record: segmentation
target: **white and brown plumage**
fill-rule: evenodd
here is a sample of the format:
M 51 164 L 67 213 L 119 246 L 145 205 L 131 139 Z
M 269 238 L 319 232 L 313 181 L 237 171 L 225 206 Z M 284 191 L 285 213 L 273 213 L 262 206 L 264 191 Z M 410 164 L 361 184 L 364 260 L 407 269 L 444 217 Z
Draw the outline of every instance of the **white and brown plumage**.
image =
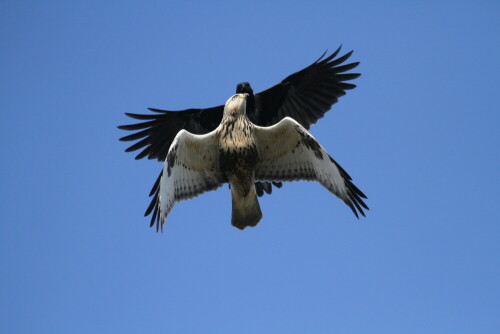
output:
M 288 76 L 277 84 L 265 90 L 255 94 L 251 86 L 248 82 L 239 83 L 236 88 L 236 93 L 249 93 L 247 115 L 254 124 L 261 126 L 273 126 L 285 117 L 291 117 L 307 129 L 314 124 L 348 91 L 357 87 L 349 81 L 360 77 L 359 73 L 349 72 L 358 66 L 358 62 L 348 63 L 353 51 L 340 56 L 341 46 L 336 51 L 329 55 L 324 54 L 312 64 Z M 132 131 L 132 134 L 120 138 L 121 141 L 138 141 L 125 150 L 128 152 L 139 151 L 136 159 L 147 157 L 151 159 L 165 160 L 169 149 L 176 135 L 183 129 L 195 134 L 206 134 L 216 129 L 221 122 L 225 105 L 220 105 L 212 108 L 193 108 L 177 111 L 148 108 L 154 114 L 141 114 L 125 113 L 129 117 L 142 121 L 138 123 L 119 126 L 120 129 Z M 258 196 L 272 192 L 272 185 L 281 188 L 281 182 L 256 182 Z
M 168 214 L 176 202 L 192 198 L 204 192 L 216 189 L 225 183 L 231 184 L 232 206 L 232 225 L 243 230 L 247 226 L 255 226 L 262 217 L 255 187 L 255 181 L 285 181 L 302 180 L 317 181 L 347 204 L 358 218 L 358 211 L 364 216 L 363 208 L 368 209 L 362 198 L 367 198 L 351 181 L 350 176 L 333 159 L 305 128 L 288 116 L 275 125 L 268 127 L 255 126 L 246 116 L 246 100 L 249 94 L 236 94 L 229 99 L 225 105 L 222 121 L 216 129 L 208 134 L 196 135 L 182 129 L 176 136 L 168 152 L 161 177 L 154 185 L 151 193 L 154 197 L 146 213 L 153 213 L 151 225 L 156 223 L 157 229 L 162 228 Z

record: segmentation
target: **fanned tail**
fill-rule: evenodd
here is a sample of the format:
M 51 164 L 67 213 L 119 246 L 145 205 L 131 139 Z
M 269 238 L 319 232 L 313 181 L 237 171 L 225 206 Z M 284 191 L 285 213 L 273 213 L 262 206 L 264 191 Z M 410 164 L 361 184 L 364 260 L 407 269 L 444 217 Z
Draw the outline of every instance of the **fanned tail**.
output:
M 263 217 L 257 197 L 255 187 L 253 183 L 250 191 L 244 196 L 239 195 L 237 191 L 234 186 L 231 187 L 232 205 L 232 218 L 231 222 L 233 226 L 237 228 L 242 230 L 248 226 L 255 227 Z

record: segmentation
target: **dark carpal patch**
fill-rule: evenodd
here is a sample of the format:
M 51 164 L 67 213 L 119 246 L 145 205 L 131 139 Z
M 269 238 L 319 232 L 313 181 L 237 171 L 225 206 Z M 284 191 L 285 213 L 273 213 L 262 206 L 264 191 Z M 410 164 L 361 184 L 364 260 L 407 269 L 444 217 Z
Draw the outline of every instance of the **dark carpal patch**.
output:
M 167 173 L 170 178 L 171 174 L 171 170 L 173 167 L 175 163 L 176 157 L 176 152 L 178 147 L 178 143 L 177 143 L 173 146 L 172 146 L 167 156 Z
M 319 144 L 315 139 L 305 132 L 298 126 L 295 127 L 297 131 L 301 137 L 301 142 L 309 149 L 313 151 L 315 155 L 318 159 L 323 160 L 323 154 L 321 150 L 321 146 Z

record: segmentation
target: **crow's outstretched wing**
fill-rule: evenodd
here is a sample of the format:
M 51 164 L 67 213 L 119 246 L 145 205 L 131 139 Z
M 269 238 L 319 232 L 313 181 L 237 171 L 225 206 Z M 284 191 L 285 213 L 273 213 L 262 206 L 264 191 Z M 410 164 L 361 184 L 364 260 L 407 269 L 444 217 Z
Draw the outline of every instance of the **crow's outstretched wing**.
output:
M 367 198 L 351 181 L 351 177 L 326 151 L 314 138 L 310 133 L 292 118 L 287 117 L 272 127 L 256 127 L 255 132 L 257 147 L 259 154 L 259 162 L 256 167 L 254 179 L 264 181 L 287 181 L 302 180 L 317 181 L 347 204 L 358 218 L 358 212 L 364 216 L 363 208 L 369 210 L 361 198 Z
M 248 117 L 255 124 L 262 126 L 269 126 L 275 124 L 287 116 L 296 119 L 301 125 L 307 129 L 323 116 L 346 90 L 352 89 L 357 86 L 345 82 L 361 76 L 357 73 L 344 73 L 358 66 L 358 62 L 343 64 L 351 56 L 352 51 L 338 58 L 341 46 L 335 52 L 325 58 L 325 52 L 319 59 L 309 66 L 289 76 L 276 85 L 255 95 L 255 108 L 249 111 Z M 172 111 L 149 108 L 154 114 L 139 114 L 125 113 L 130 117 L 145 122 L 119 126 L 120 129 L 134 131 L 133 134 L 120 138 L 121 141 L 138 141 L 125 150 L 129 152 L 140 150 L 135 159 L 140 159 L 144 157 L 164 161 L 174 138 L 180 130 L 184 129 L 195 134 L 205 134 L 215 129 L 221 122 L 224 105 L 204 109 L 190 109 L 179 111 Z M 272 192 L 271 183 L 263 182 L 256 182 L 256 191 L 259 196 Z M 281 183 L 274 181 L 273 186 L 281 187 Z
M 357 73 L 344 73 L 358 66 L 358 62 L 343 64 L 351 56 L 352 51 L 336 59 L 340 51 L 340 46 L 335 52 L 325 58 L 325 53 L 319 59 L 309 66 L 289 76 L 276 85 L 255 95 L 255 109 L 247 115 L 254 124 L 261 126 L 269 126 L 275 124 L 285 117 L 292 117 L 307 129 L 323 116 L 340 97 L 345 95 L 345 91 L 356 87 L 355 85 L 345 82 L 361 76 Z M 141 150 L 135 159 L 140 159 L 146 156 L 151 159 L 165 160 L 169 148 L 174 138 L 181 129 L 197 134 L 207 133 L 215 129 L 221 122 L 224 105 L 205 109 L 190 109 L 179 111 L 172 111 L 148 108 L 156 114 L 147 114 L 149 115 L 125 113 L 130 117 L 145 122 L 119 126 L 120 129 L 134 131 L 133 134 L 120 138 L 121 141 L 138 141 L 125 150 L 128 152 Z
M 152 201 L 146 212 L 145 216 L 153 212 L 150 227 L 156 223 L 156 229 L 162 229 L 167 216 L 176 202 L 189 199 L 197 196 L 207 191 L 214 190 L 219 187 L 226 181 L 220 171 L 217 150 L 217 138 L 215 132 L 202 135 L 197 135 L 181 130 L 175 138 L 168 152 L 162 172 L 154 185 L 150 195 L 154 195 Z
M 274 125 L 285 117 L 291 117 L 301 124 L 304 128 L 308 129 L 331 108 L 346 91 L 356 87 L 355 85 L 345 82 L 359 77 L 360 73 L 344 73 L 358 66 L 359 62 L 344 64 L 354 51 L 349 52 L 338 58 L 334 58 L 339 54 L 341 46 L 335 52 L 325 58 L 325 53 L 311 65 L 289 76 L 276 85 L 255 95 L 255 114 L 247 116 L 257 125 L 262 126 Z
M 119 129 L 127 130 L 136 132 L 130 135 L 120 138 L 120 141 L 129 141 L 140 140 L 125 150 L 130 152 L 142 149 L 135 159 L 140 159 L 146 156 L 150 159 L 156 159 L 160 161 L 164 161 L 167 155 L 169 149 L 175 137 L 180 130 L 184 129 L 194 134 L 205 134 L 214 130 L 221 123 L 224 107 L 225 106 L 221 105 L 216 107 L 204 109 L 190 109 L 179 111 L 172 111 L 148 108 L 157 114 L 138 114 L 126 113 L 126 115 L 132 118 L 146 121 L 140 123 L 118 126 Z

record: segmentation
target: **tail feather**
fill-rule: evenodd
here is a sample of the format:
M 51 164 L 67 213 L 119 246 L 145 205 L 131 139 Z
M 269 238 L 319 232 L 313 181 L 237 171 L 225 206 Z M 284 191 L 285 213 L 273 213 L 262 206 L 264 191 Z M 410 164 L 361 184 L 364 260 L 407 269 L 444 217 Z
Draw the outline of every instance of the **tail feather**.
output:
M 232 205 L 232 219 L 231 221 L 232 225 L 241 230 L 248 226 L 255 227 L 262 217 L 262 213 L 260 207 L 257 197 L 255 188 L 252 183 L 252 188 L 245 197 L 239 195 L 235 189 L 235 187 L 231 187 Z

